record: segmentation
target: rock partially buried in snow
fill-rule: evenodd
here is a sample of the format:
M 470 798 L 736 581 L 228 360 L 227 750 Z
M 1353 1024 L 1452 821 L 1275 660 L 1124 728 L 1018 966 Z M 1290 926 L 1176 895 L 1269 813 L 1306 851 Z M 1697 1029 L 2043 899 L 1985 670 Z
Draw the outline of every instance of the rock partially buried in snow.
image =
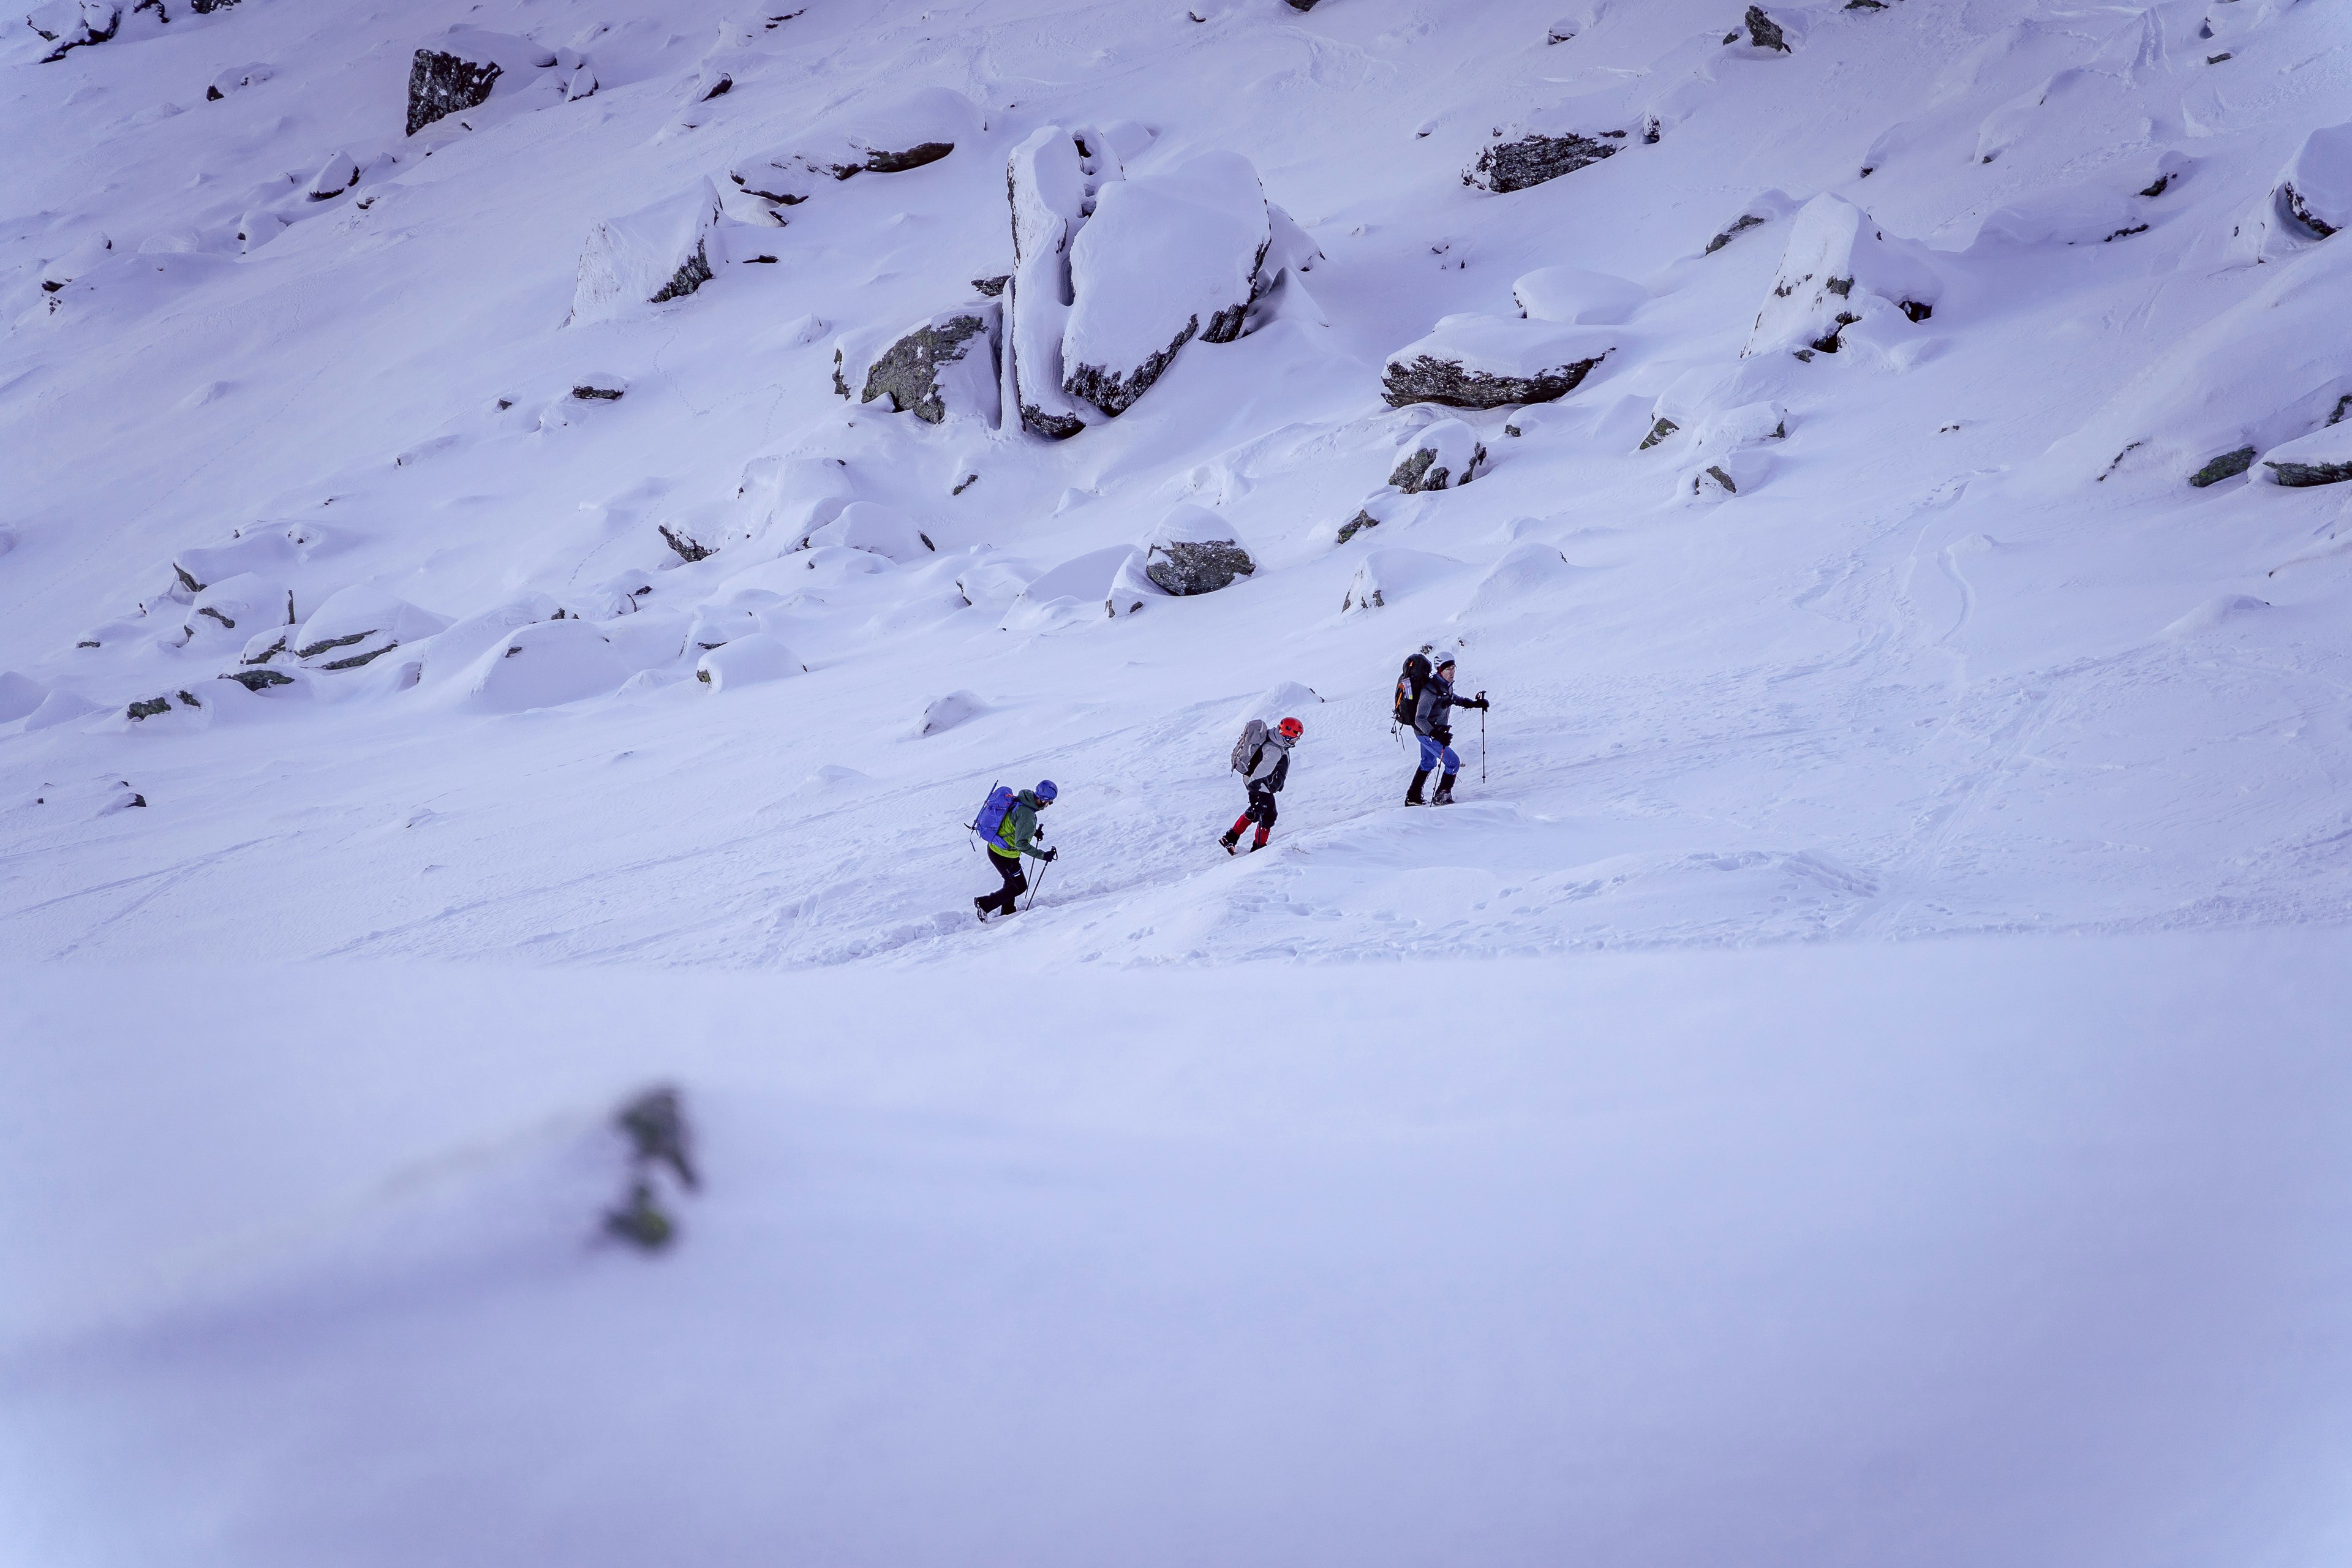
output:
M 688 193 L 622 217 L 606 220 L 591 231 L 579 262 L 572 309 L 567 323 L 604 320 L 645 304 L 656 304 L 688 295 L 711 279 L 720 206 L 716 188 L 706 178 Z
M 1574 268 L 1558 267 L 1543 268 L 1522 276 L 1513 284 L 1513 295 L 1525 319 L 1566 324 L 1607 325 L 1622 323 L 1652 296 L 1639 285 L 1622 278 Z
M 2282 259 L 2352 226 L 2352 121 L 2311 132 L 2252 212 L 2240 221 L 2230 251 L 2234 260 L 2246 263 Z
M 942 160 L 982 130 L 981 113 L 969 99 L 951 89 L 934 88 L 843 110 L 789 142 L 740 160 L 729 174 L 734 184 L 753 194 L 788 206 L 804 200 L 824 183 L 846 180 L 861 174 L 898 174 Z
M 405 134 L 413 136 L 433 123 L 479 107 L 496 94 L 502 100 L 527 85 L 536 89 L 545 83 L 549 104 L 588 96 L 596 89 L 595 73 L 582 56 L 568 48 L 550 49 L 525 38 L 459 25 L 414 54 L 409 79 Z
M 2344 420 L 2271 449 L 2260 458 L 2270 482 L 2292 488 L 2314 487 L 2352 481 L 2352 420 Z
M 1164 518 L 1145 545 L 1142 570 L 1149 580 L 1171 596 L 1191 596 L 1222 590 L 1240 577 L 1252 575 L 1256 568 L 1247 551 L 1240 545 L 1231 526 L 1205 509 L 1187 503 L 1177 506 Z
M 1097 210 L 1070 244 L 1070 266 L 1074 302 L 1063 337 L 1064 392 L 1114 416 L 1125 411 L 1163 374 L 1181 348 L 1197 333 L 1204 342 L 1227 342 L 1239 336 L 1272 236 L 1267 207 L 1255 172 L 1244 157 L 1223 153 L 1197 155 L 1173 172 L 1107 183 L 1099 193 Z
M 1475 430 L 1462 420 L 1444 418 L 1411 435 L 1400 447 L 1398 460 L 1388 478 L 1388 484 L 1406 494 L 1440 490 L 1471 482 L 1488 454 Z
M 1511 318 L 1459 315 L 1441 320 L 1435 331 L 1389 356 L 1384 372 L 1384 398 L 1392 407 L 1424 402 L 1467 408 L 1488 408 L 1555 400 L 1574 390 L 1613 348 L 1610 338 Z
M 1554 132 L 1533 132 L 1490 144 L 1462 175 L 1463 184 L 1498 194 L 1516 192 L 1554 180 L 1613 156 L 1625 146 L 1629 133 L 1621 130 L 1596 132 L 1561 130 Z
M 1411 549 L 1385 549 L 1370 552 L 1359 565 L 1342 602 L 1341 614 L 1383 608 L 1460 569 L 1459 562 Z
M 805 667 L 781 640 L 766 633 L 754 633 L 705 652 L 696 664 L 697 679 L 717 692 L 803 673 Z
M 804 542 L 810 546 L 836 545 L 875 553 L 897 563 L 908 563 L 931 555 L 935 546 L 912 518 L 898 509 L 872 501 L 856 501 L 845 506 L 833 520 L 810 532 Z
M 449 618 L 427 612 L 372 586 L 352 585 L 330 595 L 289 637 L 291 655 L 314 669 L 332 671 L 360 668 L 400 645 L 430 637 L 450 626 Z
M 1927 319 L 1941 294 L 1940 282 L 1917 246 L 1889 240 L 1865 212 L 1839 197 L 1826 193 L 1807 204 L 1795 219 L 1774 283 L 1742 352 L 1744 356 L 1784 350 L 1815 353 L 1838 353 L 1847 328 L 1895 317 L 1914 323 Z
M 894 412 L 910 413 L 926 423 L 939 425 L 956 414 L 993 425 L 1000 416 L 998 342 L 1002 310 L 996 300 L 987 300 L 940 312 L 906 331 L 866 368 L 860 400 L 866 404 L 884 398 Z

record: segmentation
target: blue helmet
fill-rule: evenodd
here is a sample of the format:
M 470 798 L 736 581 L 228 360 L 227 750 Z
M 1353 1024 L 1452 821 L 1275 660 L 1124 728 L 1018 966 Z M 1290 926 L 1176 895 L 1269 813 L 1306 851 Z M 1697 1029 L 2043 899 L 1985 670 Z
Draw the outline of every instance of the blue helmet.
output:
M 1057 797 L 1057 788 L 1052 780 L 1041 780 L 1036 785 L 1033 793 L 1041 803 L 1053 803 Z

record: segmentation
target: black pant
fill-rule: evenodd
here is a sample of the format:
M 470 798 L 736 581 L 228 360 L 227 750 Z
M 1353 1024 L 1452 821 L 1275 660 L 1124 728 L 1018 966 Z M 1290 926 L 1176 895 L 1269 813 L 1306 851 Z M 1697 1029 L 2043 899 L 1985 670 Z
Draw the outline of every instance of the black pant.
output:
M 1262 827 L 1269 830 L 1276 823 L 1278 814 L 1275 792 L 1262 784 L 1251 786 L 1248 792 L 1248 806 L 1244 819 L 1255 821 Z
M 1015 912 L 1019 896 L 1027 889 L 1028 884 L 1019 856 L 1007 857 L 990 850 L 989 858 L 1003 880 L 1003 886 L 998 893 L 985 896 L 977 900 L 978 907 L 983 910 L 994 909 L 1003 913 Z

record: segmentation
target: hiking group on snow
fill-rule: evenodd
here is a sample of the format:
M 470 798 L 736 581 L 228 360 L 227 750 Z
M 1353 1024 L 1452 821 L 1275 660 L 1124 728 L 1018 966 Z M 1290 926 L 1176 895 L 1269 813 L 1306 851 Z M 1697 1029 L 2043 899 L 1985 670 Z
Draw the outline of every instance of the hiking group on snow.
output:
M 1423 652 L 1407 657 L 1396 686 L 1391 717 L 1399 727 L 1410 726 L 1419 744 L 1419 763 L 1405 797 L 1406 805 L 1450 805 L 1461 760 L 1452 748 L 1451 712 L 1457 708 L 1486 711 L 1490 706 L 1484 690 L 1466 700 L 1454 693 L 1455 661 L 1444 657 L 1433 666 Z M 1024 854 L 1044 865 L 1055 861 L 1058 851 L 1043 844 L 1037 814 L 1056 800 L 1059 792 L 1052 780 L 1042 780 L 1031 790 L 994 785 L 969 828 L 979 835 L 1002 881 L 1000 889 L 972 899 L 978 918 L 984 923 L 992 914 L 1016 913 L 1019 897 L 1031 887 L 1021 862 Z M 1251 853 L 1265 847 L 1279 814 L 1276 798 L 1287 781 L 1291 752 L 1305 732 L 1300 719 L 1286 716 L 1271 730 L 1262 719 L 1249 719 L 1232 752 L 1231 769 L 1244 777 L 1247 806 L 1218 841 L 1229 855 L 1236 854 L 1243 831 L 1255 822 Z M 1443 768 L 1435 794 L 1425 800 L 1423 791 L 1431 772 Z

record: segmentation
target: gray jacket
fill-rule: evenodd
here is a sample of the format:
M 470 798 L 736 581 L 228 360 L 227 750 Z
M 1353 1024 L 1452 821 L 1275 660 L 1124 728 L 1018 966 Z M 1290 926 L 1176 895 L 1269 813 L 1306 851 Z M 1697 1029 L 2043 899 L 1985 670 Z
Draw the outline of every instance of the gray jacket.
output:
M 1413 729 L 1420 735 L 1433 735 L 1441 729 L 1450 728 L 1450 710 L 1456 707 L 1475 707 L 1474 702 L 1455 697 L 1453 684 L 1433 672 L 1425 682 L 1416 706 Z
M 1278 793 L 1286 775 L 1286 764 L 1292 742 L 1277 730 L 1269 731 L 1265 742 L 1260 750 L 1255 765 L 1245 777 L 1245 784 L 1252 788 L 1263 784 Z

